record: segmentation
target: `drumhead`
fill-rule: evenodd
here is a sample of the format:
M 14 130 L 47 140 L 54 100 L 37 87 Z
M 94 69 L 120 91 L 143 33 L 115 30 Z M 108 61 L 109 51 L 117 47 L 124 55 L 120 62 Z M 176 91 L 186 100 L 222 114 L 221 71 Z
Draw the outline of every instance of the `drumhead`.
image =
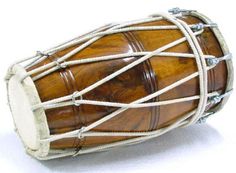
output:
M 34 84 L 30 76 L 21 82 L 20 77 L 27 72 L 21 66 L 15 65 L 12 69 L 11 73 L 13 74 L 8 83 L 8 95 L 9 103 L 15 125 L 16 130 L 25 146 L 28 152 L 36 154 L 42 155 L 41 150 L 46 148 L 42 148 L 42 145 L 39 140 L 49 136 L 49 131 L 44 111 L 40 110 L 36 111 L 32 111 L 32 105 L 36 104 L 41 103 L 38 93 Z M 46 147 L 48 151 L 50 149 Z

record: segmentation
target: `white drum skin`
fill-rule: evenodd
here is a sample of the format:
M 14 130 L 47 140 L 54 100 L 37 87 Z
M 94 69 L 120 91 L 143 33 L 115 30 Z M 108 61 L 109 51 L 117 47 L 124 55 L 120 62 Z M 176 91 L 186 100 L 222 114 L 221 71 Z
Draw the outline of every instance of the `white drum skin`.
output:
M 41 103 L 39 96 L 33 81 L 30 77 L 26 78 L 24 81 L 20 81 L 21 76 L 26 73 L 25 69 L 19 65 L 14 65 L 10 72 L 12 76 L 9 80 L 7 85 L 8 95 L 8 99 L 13 118 L 16 130 L 22 141 L 28 153 L 35 156 L 43 156 L 48 154 L 49 144 L 42 144 L 39 141 L 39 140 L 49 136 L 49 129 L 47 123 L 46 116 L 43 110 L 32 111 L 32 105 L 36 104 Z M 47 151 L 42 153 L 42 150 Z

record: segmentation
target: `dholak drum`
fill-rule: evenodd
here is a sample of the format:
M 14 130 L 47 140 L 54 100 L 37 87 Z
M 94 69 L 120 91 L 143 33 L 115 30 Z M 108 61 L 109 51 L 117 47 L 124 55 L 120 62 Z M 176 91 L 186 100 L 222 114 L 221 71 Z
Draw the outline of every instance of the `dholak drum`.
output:
M 44 160 L 67 156 L 71 156 L 107 150 L 114 147 L 139 143 L 161 135 L 176 128 L 187 126 L 194 123 L 201 123 L 209 116 L 216 112 L 223 106 L 232 90 L 233 74 L 231 56 L 224 40 L 218 29 L 217 25 L 201 14 L 194 11 L 175 8 L 166 13 L 155 14 L 147 18 L 119 24 L 110 24 L 43 52 L 39 52 L 34 56 L 15 63 L 10 67 L 6 77 L 9 103 L 16 129 L 28 153 L 36 158 Z

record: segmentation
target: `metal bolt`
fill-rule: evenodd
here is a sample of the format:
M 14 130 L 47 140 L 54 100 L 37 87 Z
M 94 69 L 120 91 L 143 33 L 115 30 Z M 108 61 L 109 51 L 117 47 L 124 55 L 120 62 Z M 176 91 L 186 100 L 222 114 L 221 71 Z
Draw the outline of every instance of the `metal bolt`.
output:
M 206 121 L 208 118 L 209 117 L 213 114 L 215 113 L 213 112 L 206 112 L 208 113 L 204 113 L 206 114 L 204 115 L 200 118 L 198 119 L 197 124 L 201 124 L 206 123 Z
M 216 58 L 208 58 L 207 60 L 207 64 L 208 66 L 212 66 L 218 64 L 219 62 L 220 61 Z
M 196 10 L 191 10 L 181 9 L 177 7 L 173 8 L 167 11 L 172 14 L 186 13 L 190 13 Z
M 211 101 L 212 101 L 213 104 L 216 104 L 220 102 L 221 101 L 221 97 L 217 96 L 213 97 Z
M 199 124 L 201 124 L 206 123 L 206 119 L 208 118 L 203 117 L 201 118 L 196 122 Z
M 173 8 L 169 10 L 168 11 L 168 12 L 173 14 L 177 14 L 181 12 L 181 9 L 177 7 Z
M 203 23 L 199 23 L 197 24 L 196 24 L 191 27 L 193 31 L 199 31 L 203 29 L 204 28 L 204 24 Z

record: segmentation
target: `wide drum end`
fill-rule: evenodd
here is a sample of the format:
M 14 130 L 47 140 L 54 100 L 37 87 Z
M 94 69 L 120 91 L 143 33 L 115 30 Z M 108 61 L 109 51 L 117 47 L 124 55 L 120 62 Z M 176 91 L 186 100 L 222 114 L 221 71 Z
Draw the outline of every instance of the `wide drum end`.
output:
M 7 83 L 9 105 L 12 113 L 15 126 L 16 130 L 20 137 L 27 151 L 32 155 L 45 155 L 47 152 L 47 150 L 45 154 L 42 154 L 42 146 L 44 146 L 44 151 L 49 149 L 45 149 L 45 145 L 40 143 L 40 139 L 44 137 L 49 137 L 49 132 L 45 114 L 43 110 L 39 110 L 35 111 L 32 110 L 32 106 L 36 104 L 41 103 L 39 96 L 33 81 L 30 77 L 27 78 L 21 81 L 21 77 L 26 73 L 25 69 L 18 65 L 15 65 L 11 70 L 12 75 Z M 49 143 L 48 145 L 46 148 L 49 148 Z

